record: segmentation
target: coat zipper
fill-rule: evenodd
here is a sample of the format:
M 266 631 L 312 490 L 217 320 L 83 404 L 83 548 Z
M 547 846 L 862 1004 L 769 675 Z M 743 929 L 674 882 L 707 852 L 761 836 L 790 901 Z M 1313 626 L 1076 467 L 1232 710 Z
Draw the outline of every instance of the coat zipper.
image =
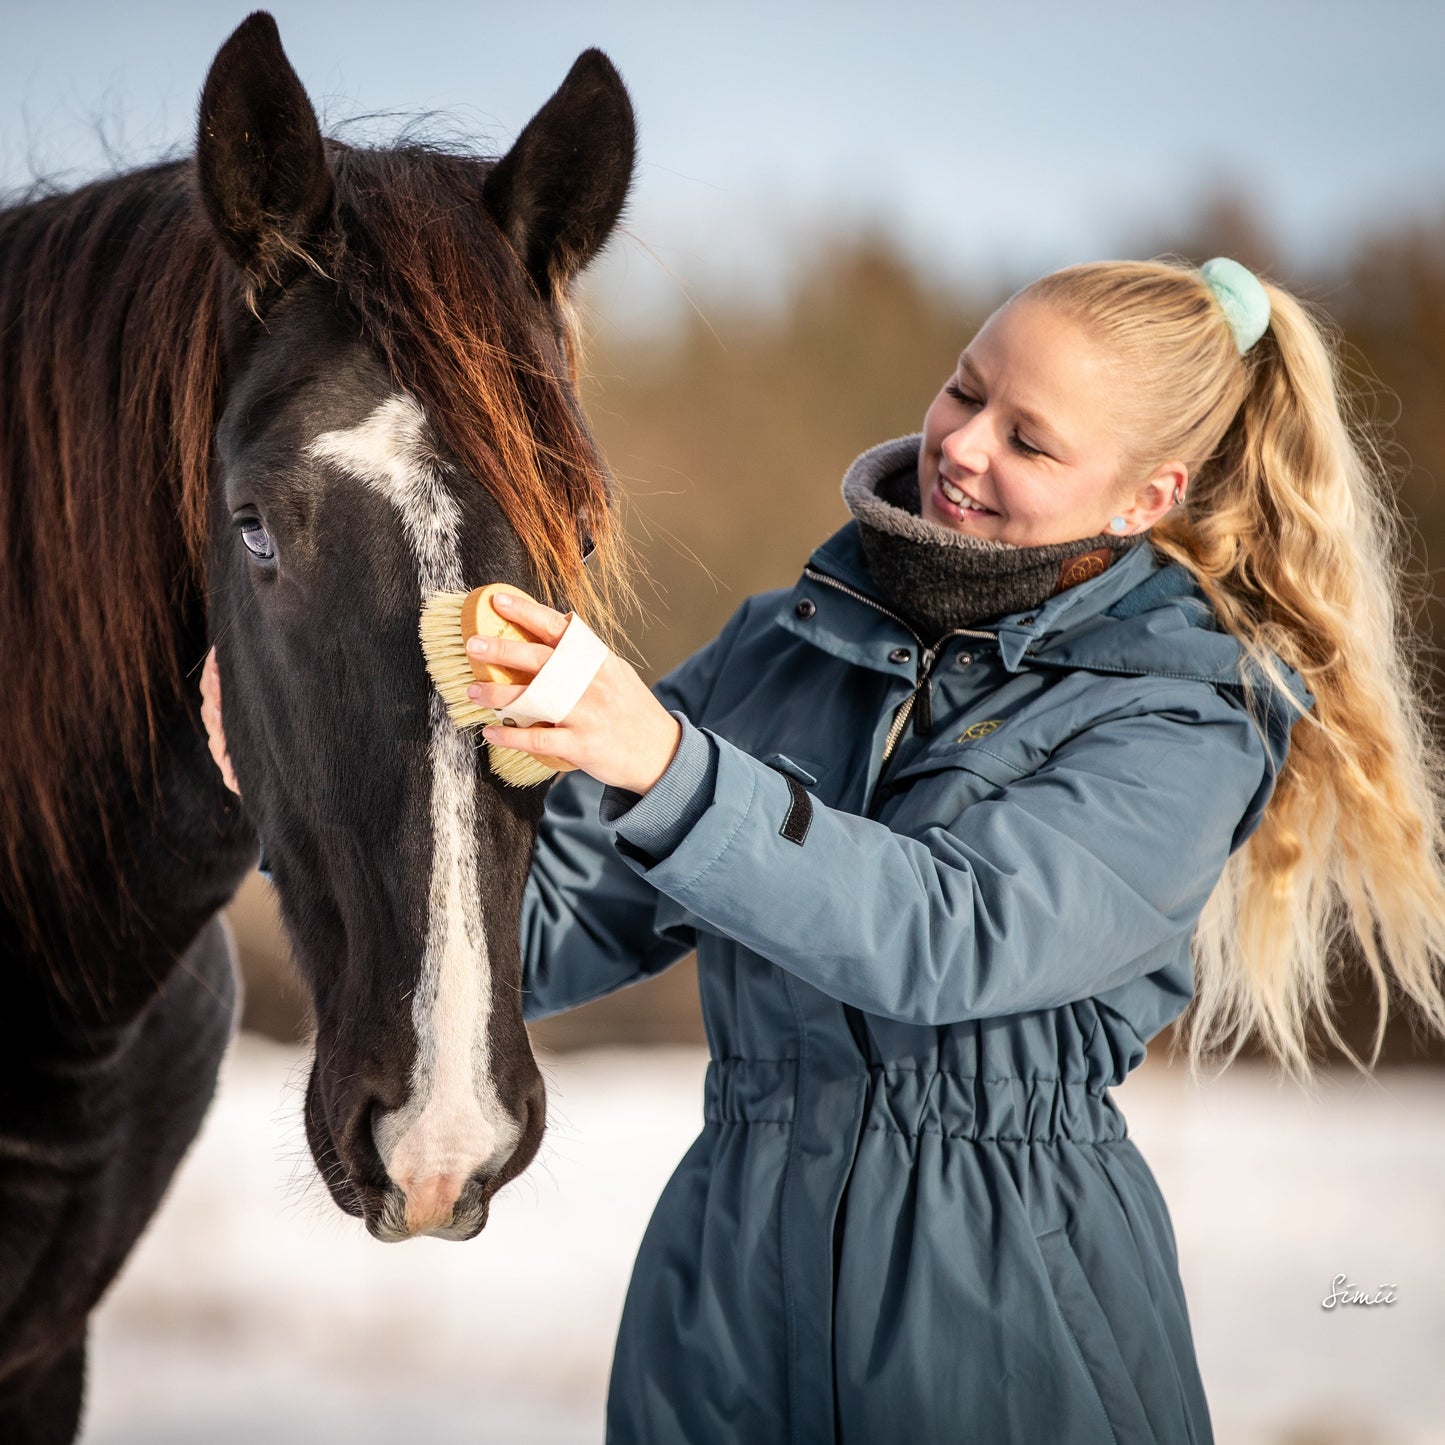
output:
M 808 579 L 834 588 L 873 608 L 894 621 L 914 639 L 918 647 L 918 673 L 914 688 L 899 706 L 885 740 L 879 773 L 866 813 L 871 816 L 890 760 L 909 718 L 913 717 L 916 736 L 929 736 L 933 726 L 931 698 L 933 666 L 941 649 L 950 638 L 961 635 L 998 641 L 997 631 L 962 628 L 951 629 L 929 647 L 913 627 L 895 612 L 854 588 L 808 564 L 803 573 Z
M 886 737 L 878 776 L 864 814 L 873 817 L 891 757 L 916 704 L 915 727 L 920 736 L 932 732 L 931 670 L 941 648 L 953 636 L 961 635 L 998 640 L 998 632 L 964 628 L 952 629 L 929 648 L 913 627 L 898 614 L 840 580 L 807 564 L 803 573 L 809 580 L 834 588 L 890 618 L 916 641 L 918 652 L 918 675 L 914 688 L 898 707 Z M 836 1304 L 839 1246 L 854 1165 L 850 1164 L 834 1220 L 832 1245 L 833 1253 L 833 1297 Z M 870 1058 L 868 1031 L 861 1010 L 845 1004 L 843 1010 L 845 1020 L 861 1059 Z

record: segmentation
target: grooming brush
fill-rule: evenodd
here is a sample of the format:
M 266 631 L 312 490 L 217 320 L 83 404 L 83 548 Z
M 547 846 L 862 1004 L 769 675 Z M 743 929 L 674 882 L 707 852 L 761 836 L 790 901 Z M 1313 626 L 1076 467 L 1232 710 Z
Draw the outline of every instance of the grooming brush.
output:
M 468 592 L 437 592 L 427 598 L 420 616 L 419 633 L 427 668 L 455 726 L 461 731 L 503 722 L 498 712 L 471 701 L 465 689 L 474 682 L 523 686 L 531 682 L 531 675 L 472 659 L 466 650 L 467 640 L 476 635 L 532 642 L 538 639 L 501 617 L 490 605 L 491 597 L 504 591 L 535 602 L 524 590 L 509 583 L 492 583 Z M 545 781 L 558 772 L 574 770 L 576 765 L 550 756 L 535 755 L 489 742 L 489 763 L 495 775 L 513 786 L 530 786 Z

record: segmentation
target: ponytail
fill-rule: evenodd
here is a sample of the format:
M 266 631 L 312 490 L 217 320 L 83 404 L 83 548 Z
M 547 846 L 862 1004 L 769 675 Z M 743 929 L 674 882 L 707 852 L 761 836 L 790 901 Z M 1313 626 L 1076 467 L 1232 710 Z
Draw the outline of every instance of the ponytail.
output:
M 1143 417 L 1135 454 L 1140 461 L 1180 457 L 1190 469 L 1186 508 L 1166 514 L 1150 532 L 1156 551 L 1186 567 L 1257 670 L 1284 686 L 1276 658 L 1300 672 L 1316 701 L 1293 725 L 1288 756 L 1260 825 L 1228 862 L 1195 930 L 1195 999 L 1186 1021 L 1188 1057 L 1196 1071 L 1207 1054 L 1231 1060 L 1253 1033 L 1290 1073 L 1310 1074 L 1309 1023 L 1360 1066 L 1340 1035 L 1331 1007 L 1332 947 L 1347 934 L 1357 942 L 1380 1006 L 1369 1066 L 1379 1060 L 1393 981 L 1433 1030 L 1445 1036 L 1445 826 L 1445 772 L 1423 717 L 1423 645 L 1407 626 L 1403 528 L 1377 454 L 1343 412 L 1335 339 L 1293 296 L 1269 285 L 1270 328 L 1241 358 L 1223 313 L 1197 271 L 1157 262 L 1074 267 L 1029 288 L 1068 310 L 1121 352 L 1155 402 L 1155 415 Z M 1252 668 L 1241 679 L 1254 716 Z

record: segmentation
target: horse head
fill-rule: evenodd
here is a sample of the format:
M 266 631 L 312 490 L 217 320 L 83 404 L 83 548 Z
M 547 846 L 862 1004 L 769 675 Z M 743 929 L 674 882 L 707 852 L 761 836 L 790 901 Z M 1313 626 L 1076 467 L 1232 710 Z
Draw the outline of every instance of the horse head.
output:
M 209 499 L 209 621 L 224 682 L 226 736 L 246 807 L 260 833 L 285 924 L 313 1005 L 316 1045 L 305 1110 L 310 1149 L 334 1199 L 379 1238 L 474 1236 L 485 1223 L 490 1196 L 531 1162 L 544 1131 L 544 1089 L 522 1021 L 517 917 L 545 789 L 513 789 L 494 778 L 477 743 L 454 729 L 425 672 L 417 621 L 426 595 L 503 579 L 604 624 L 611 521 L 608 481 L 577 400 L 568 286 L 615 228 L 632 177 L 635 127 L 625 87 L 605 55 L 587 50 L 503 158 L 491 162 L 416 146 L 369 151 L 326 140 L 268 14 L 245 21 L 216 56 L 201 97 L 196 173 L 200 199 L 228 264 L 221 310 L 221 394 Z

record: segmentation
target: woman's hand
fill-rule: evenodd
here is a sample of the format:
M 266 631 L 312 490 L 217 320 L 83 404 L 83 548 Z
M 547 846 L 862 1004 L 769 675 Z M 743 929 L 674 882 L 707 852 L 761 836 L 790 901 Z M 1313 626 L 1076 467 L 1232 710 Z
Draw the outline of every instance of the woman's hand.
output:
M 221 687 L 214 645 L 206 656 L 200 684 L 202 698 L 201 717 L 206 728 L 210 752 L 220 771 L 226 786 L 239 796 L 240 790 L 229 759 L 222 725 L 221 702 Z
M 497 724 L 482 729 L 487 742 L 572 763 L 603 783 L 642 794 L 651 788 L 672 761 L 683 730 L 627 662 L 610 651 L 584 695 L 561 723 L 523 728 Z M 504 592 L 491 599 L 499 614 L 541 642 L 475 637 L 466 644 L 471 655 L 477 659 L 533 675 L 542 669 L 567 625 L 567 617 L 548 607 Z M 468 698 L 482 706 L 499 710 L 520 696 L 525 686 L 475 683 L 467 688 Z

